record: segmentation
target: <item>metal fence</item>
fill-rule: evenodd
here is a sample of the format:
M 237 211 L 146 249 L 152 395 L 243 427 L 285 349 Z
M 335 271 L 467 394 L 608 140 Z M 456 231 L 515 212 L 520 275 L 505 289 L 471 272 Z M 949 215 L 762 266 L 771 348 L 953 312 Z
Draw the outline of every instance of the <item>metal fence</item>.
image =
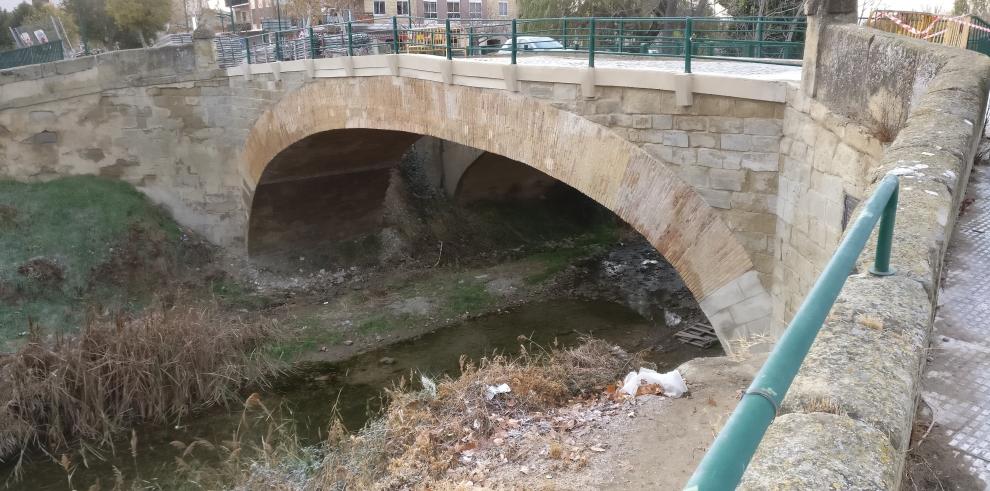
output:
M 3 52 L 0 52 L 0 69 L 5 69 L 34 64 L 59 61 L 64 59 L 64 50 L 62 40 L 57 40 L 51 42 Z
M 586 58 L 589 66 L 594 66 L 596 55 L 683 59 L 685 72 L 690 72 L 692 60 L 724 60 L 791 64 L 802 57 L 806 27 L 805 18 L 782 17 L 716 18 L 712 17 L 630 18 L 552 18 L 504 20 L 450 19 L 441 22 L 431 19 L 404 16 L 392 18 L 390 23 L 345 22 L 305 28 L 275 31 L 242 38 L 241 58 L 226 44 L 231 53 L 220 53 L 219 58 L 238 64 L 372 54 L 411 53 L 445 56 L 449 59 L 504 55 L 515 65 L 519 56 L 539 54 Z
M 872 28 L 948 46 L 963 48 L 990 55 L 990 24 L 975 15 L 963 15 L 945 16 L 931 13 L 888 10 L 873 10 L 869 17 L 860 19 L 862 24 Z

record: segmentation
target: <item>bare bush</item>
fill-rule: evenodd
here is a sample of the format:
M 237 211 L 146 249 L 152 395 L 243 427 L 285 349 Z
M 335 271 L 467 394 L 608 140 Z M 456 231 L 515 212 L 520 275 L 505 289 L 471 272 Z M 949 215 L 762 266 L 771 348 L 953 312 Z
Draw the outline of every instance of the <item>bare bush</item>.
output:
M 0 456 L 9 456 L 38 445 L 53 455 L 76 439 L 101 444 L 111 444 L 113 435 L 139 420 L 163 423 L 175 420 L 203 407 L 227 403 L 237 399 L 238 390 L 250 381 L 263 384 L 279 367 L 260 354 L 260 348 L 277 337 L 275 326 L 266 321 L 246 322 L 226 314 L 213 305 L 187 306 L 182 307 L 158 307 L 135 319 L 90 320 L 77 336 L 50 336 L 45 340 L 37 326 L 32 325 L 28 342 L 15 353 L 0 360 Z

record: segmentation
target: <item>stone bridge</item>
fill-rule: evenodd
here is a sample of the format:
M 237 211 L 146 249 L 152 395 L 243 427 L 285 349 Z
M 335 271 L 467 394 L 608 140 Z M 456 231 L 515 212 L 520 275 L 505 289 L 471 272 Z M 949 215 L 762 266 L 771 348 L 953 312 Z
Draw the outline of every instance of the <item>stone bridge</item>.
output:
M 493 174 L 509 180 L 520 163 L 567 184 L 599 202 L 641 232 L 675 267 L 725 341 L 737 335 L 774 333 L 770 292 L 774 270 L 775 209 L 786 98 L 800 68 L 767 66 L 738 75 L 717 73 L 738 64 L 699 64 L 699 74 L 680 74 L 649 66 L 612 67 L 603 59 L 595 69 L 533 58 L 513 66 L 494 60 L 449 60 L 425 55 L 387 55 L 307 60 L 216 69 L 208 45 L 119 52 L 10 71 L 0 81 L 0 123 L 3 127 L 4 176 L 22 179 L 44 179 L 68 174 L 91 173 L 125 179 L 171 210 L 177 219 L 221 245 L 250 252 L 300 240 L 321 229 L 324 238 L 346 238 L 370 231 L 380 217 L 390 171 L 415 142 L 442 141 L 437 176 L 449 193 L 472 193 L 471 186 L 490 186 Z M 476 164 L 480 178 L 462 180 Z
M 903 176 L 893 258 L 898 275 L 881 279 L 854 273 L 822 330 L 745 478 L 744 489 L 898 489 L 935 310 L 943 257 L 983 125 L 990 72 L 986 57 L 844 24 L 855 17 L 855 3 L 833 0 L 812 2 L 802 71 L 735 69 L 728 64 L 697 64 L 696 74 L 684 75 L 647 62 L 600 60 L 594 69 L 561 59 L 524 58 L 515 67 L 497 59 L 452 61 L 430 56 L 390 55 L 296 61 L 218 70 L 210 44 L 121 52 L 0 72 L 0 177 L 43 180 L 71 174 L 96 174 L 126 180 L 169 209 L 180 222 L 234 251 L 262 247 L 269 227 L 284 221 L 284 203 L 320 202 L 318 217 L 342 235 L 374 227 L 390 169 L 410 147 L 441 149 L 436 179 L 450 193 L 470 193 L 472 166 L 488 166 L 488 176 L 519 166 L 562 181 L 601 203 L 641 232 L 677 269 L 726 343 L 737 336 L 780 333 L 839 243 L 848 220 L 881 176 L 891 170 Z

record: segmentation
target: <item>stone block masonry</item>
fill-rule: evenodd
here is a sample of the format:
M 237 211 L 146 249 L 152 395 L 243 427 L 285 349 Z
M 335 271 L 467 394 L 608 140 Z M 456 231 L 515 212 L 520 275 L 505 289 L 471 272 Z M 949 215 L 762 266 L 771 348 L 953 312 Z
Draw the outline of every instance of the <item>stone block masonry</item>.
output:
M 777 182 L 781 159 L 780 146 L 783 136 L 785 104 L 711 95 L 695 95 L 692 106 L 677 106 L 673 92 L 642 89 L 625 89 L 599 87 L 595 98 L 586 102 L 576 98 L 556 101 L 609 128 L 636 144 L 673 169 L 701 195 L 709 205 L 718 209 L 731 228 L 745 243 L 764 287 L 771 288 L 774 267 Z M 521 92 L 532 91 L 522 83 Z
M 936 308 L 943 258 L 984 124 L 984 110 L 990 85 L 990 61 L 983 55 L 847 25 L 827 25 L 819 35 L 830 41 L 819 46 L 821 60 L 857 59 L 855 66 L 818 71 L 807 89 L 817 94 L 813 99 L 799 92 L 790 96 L 785 116 L 778 202 L 780 254 L 774 272 L 774 318 L 788 321 L 842 235 L 845 218 L 887 172 L 896 171 L 901 183 L 891 262 L 896 275 L 879 278 L 866 274 L 874 255 L 874 243 L 869 243 L 824 325 L 745 476 L 739 489 L 899 489 L 920 389 L 920 375 L 925 364 Z M 878 94 L 898 94 L 904 80 L 914 84 L 911 99 L 890 101 L 911 108 L 892 143 L 885 146 L 848 115 L 851 101 L 865 101 Z M 877 75 L 898 66 L 902 72 L 892 78 Z
M 716 93 L 696 93 L 691 106 L 680 106 L 674 91 L 632 86 L 593 86 L 591 92 L 570 74 L 583 68 L 555 69 L 537 77 L 521 74 L 514 88 L 491 88 L 491 65 L 458 61 L 455 80 L 442 78 L 447 61 L 433 56 L 362 57 L 360 64 L 344 66 L 340 59 L 276 63 L 222 71 L 211 69 L 207 50 L 181 46 L 163 51 L 123 51 L 46 67 L 24 69 L 0 84 L 0 124 L 6 128 L 2 175 L 19 179 L 49 179 L 62 175 L 88 173 L 126 180 L 169 209 L 178 221 L 217 243 L 238 251 L 244 247 L 259 170 L 243 165 L 257 153 L 251 143 L 267 115 L 276 110 L 290 113 L 285 130 L 298 135 L 347 127 L 413 131 L 424 114 L 436 113 L 417 132 L 514 158 L 576 187 L 613 209 L 642 231 L 676 266 L 698 298 L 713 306 L 709 313 L 724 341 L 740 333 L 767 333 L 770 320 L 775 195 L 783 113 L 783 93 L 777 81 L 713 84 Z M 319 112 L 318 99 L 325 109 L 340 103 L 315 97 L 302 106 L 278 107 L 287 97 L 315 85 L 331 87 L 337 97 L 352 98 L 364 84 L 383 89 L 364 105 L 382 108 L 380 119 L 364 117 L 342 126 Z M 669 74 L 642 76 L 630 72 L 647 87 L 668 84 Z M 549 156 L 547 149 L 570 138 L 579 127 L 587 136 Z M 641 185 L 648 185 L 638 202 L 625 204 L 619 199 Z M 416 114 L 394 111 L 413 102 L 428 104 Z M 738 86 L 738 92 L 757 99 L 724 95 Z M 477 119 L 479 107 L 496 120 Z M 628 193 L 613 194 L 617 186 L 631 186 Z M 576 149 L 598 142 L 584 152 Z M 402 95 L 387 95 L 398 87 Z

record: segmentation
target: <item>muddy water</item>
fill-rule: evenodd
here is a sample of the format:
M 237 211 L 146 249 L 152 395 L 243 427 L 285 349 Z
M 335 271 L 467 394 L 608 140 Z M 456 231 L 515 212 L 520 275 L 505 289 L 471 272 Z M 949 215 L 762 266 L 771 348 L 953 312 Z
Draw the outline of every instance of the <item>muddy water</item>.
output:
M 630 350 L 648 350 L 650 359 L 666 370 L 694 357 L 719 355 L 719 348 L 704 350 L 681 344 L 672 338 L 673 329 L 646 319 L 626 306 L 603 300 L 588 301 L 560 299 L 526 305 L 469 321 L 358 356 L 343 362 L 305 365 L 296 373 L 281 380 L 261 398 L 269 408 L 281 407 L 283 416 L 292 417 L 303 444 L 316 444 L 323 439 L 334 400 L 346 426 L 351 430 L 359 428 L 373 411 L 381 406 L 381 390 L 414 372 L 437 378 L 445 374 L 457 375 L 459 357 L 463 354 L 476 359 L 493 351 L 515 353 L 519 348 L 518 336 L 524 336 L 541 345 L 548 346 L 555 342 L 565 345 L 575 345 L 582 334 L 592 334 Z M 182 453 L 169 442 L 178 441 L 188 443 L 198 438 L 217 443 L 230 439 L 241 419 L 240 411 L 215 410 L 206 412 L 168 428 L 147 426 L 137 429 L 138 450 L 135 458 L 126 439 L 118 443 L 117 456 L 108 455 L 104 463 L 89 455 L 89 469 L 84 466 L 78 453 L 73 460 L 77 467 L 72 482 L 74 489 L 86 489 L 99 479 L 107 489 L 112 486 L 115 466 L 130 480 L 138 480 L 140 487 L 174 489 L 180 488 L 197 489 L 196 485 L 176 479 L 175 458 Z M 48 458 L 37 454 L 25 468 L 25 478 L 12 489 L 69 489 L 65 472 Z M 210 466 L 210 457 L 196 453 Z M 9 474 L 12 470 L 7 466 L 2 473 Z

